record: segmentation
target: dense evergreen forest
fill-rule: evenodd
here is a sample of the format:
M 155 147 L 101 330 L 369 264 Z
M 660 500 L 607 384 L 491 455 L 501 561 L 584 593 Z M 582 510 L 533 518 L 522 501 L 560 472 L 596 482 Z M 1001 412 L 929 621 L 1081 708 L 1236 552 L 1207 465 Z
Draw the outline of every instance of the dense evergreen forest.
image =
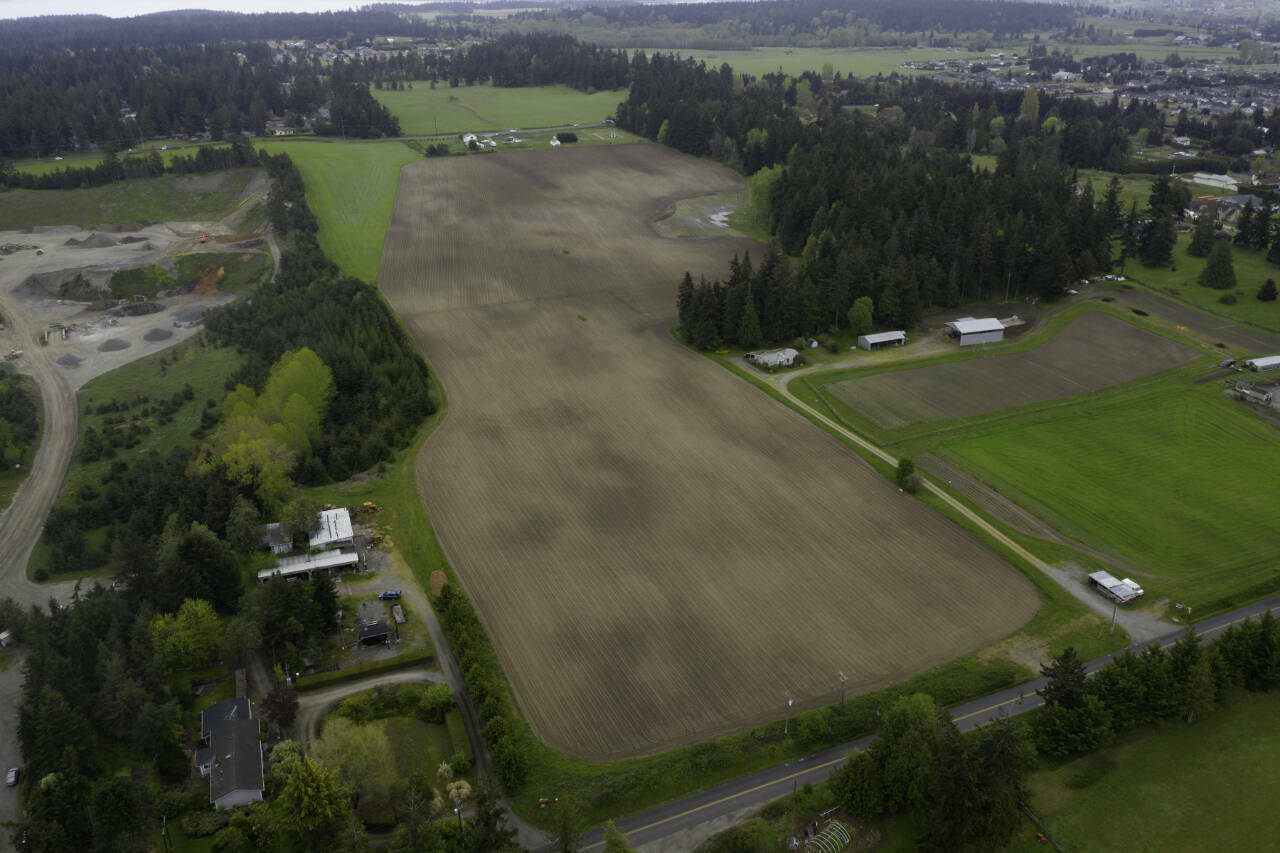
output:
M 7 468 L 22 461 L 38 437 L 38 408 L 37 399 L 31 388 L 15 372 L 8 364 L 0 363 L 0 464 Z
M 837 4 L 824 0 L 798 0 L 785 3 L 753 3 L 749 2 L 648 4 L 585 7 L 524 13 L 518 17 L 532 20 L 577 21 L 591 20 L 595 24 L 621 29 L 661 26 L 709 27 L 731 33 L 752 45 L 795 44 L 795 37 L 809 35 L 825 39 L 842 38 L 845 45 L 862 44 L 872 32 L 929 33 L 931 42 L 938 43 L 945 37 L 982 30 L 999 37 L 1018 37 L 1025 33 L 1071 27 L 1076 13 L 1069 5 L 1025 2 L 986 2 L 982 0 L 859 0 Z

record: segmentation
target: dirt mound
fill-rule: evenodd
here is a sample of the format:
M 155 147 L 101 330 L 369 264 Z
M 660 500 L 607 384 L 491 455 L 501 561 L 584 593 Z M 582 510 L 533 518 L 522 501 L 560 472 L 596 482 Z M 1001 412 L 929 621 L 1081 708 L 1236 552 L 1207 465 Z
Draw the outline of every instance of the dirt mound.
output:
M 147 238 L 134 235 L 136 236 L 129 236 L 121 239 L 120 244 L 126 244 L 143 243 L 147 242 Z
M 138 302 L 125 304 L 112 313 L 118 316 L 141 316 L 158 312 L 164 308 L 163 304 L 152 302 Z
M 145 333 L 144 340 L 151 342 L 159 342 L 167 340 L 173 337 L 173 333 L 170 329 L 154 328 Z
M 0 255 L 9 255 L 18 251 L 29 250 L 33 250 L 39 247 L 29 244 L 6 243 L 0 246 Z
M 225 274 L 225 269 L 212 262 L 202 267 L 198 273 L 196 283 L 193 291 L 195 295 L 205 297 L 218 295 L 217 283 Z
M 59 365 L 70 368 L 75 368 L 80 366 L 83 361 L 81 358 L 71 354 L 67 354 L 60 357 L 56 360 Z
M 27 277 L 14 291 L 15 295 L 37 298 L 56 298 L 77 301 L 95 301 L 103 298 L 109 273 L 98 269 L 86 267 L 35 273 Z
M 116 241 L 108 235 L 95 232 L 80 240 L 73 238 L 69 238 L 64 244 L 65 246 L 85 248 L 104 248 L 117 245 Z
M 130 347 L 131 343 L 121 339 L 111 338 L 100 344 L 97 349 L 101 352 L 108 352 L 124 350 Z

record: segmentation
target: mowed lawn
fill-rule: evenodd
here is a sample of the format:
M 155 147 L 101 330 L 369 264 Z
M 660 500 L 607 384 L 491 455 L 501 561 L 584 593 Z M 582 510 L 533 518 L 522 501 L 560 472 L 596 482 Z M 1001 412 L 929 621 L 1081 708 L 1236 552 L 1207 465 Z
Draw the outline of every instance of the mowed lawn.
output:
M 1018 424 L 944 442 L 942 450 L 961 459 L 1006 493 L 1010 490 L 1066 533 L 1097 541 L 1158 575 L 1181 579 L 1203 578 L 1280 557 L 1280 540 L 1266 520 L 1274 516 L 1280 468 L 1280 434 L 1239 403 L 1218 397 L 1215 390 L 1169 387 L 1086 407 L 1071 414 L 1057 410 L 1042 421 Z
M 76 225 L 83 228 L 110 223 L 134 222 L 144 220 L 216 220 L 232 212 L 251 177 L 251 170 L 243 169 L 203 175 L 179 177 L 173 176 L 127 181 L 99 187 L 64 190 L 37 190 L 15 189 L 5 192 L 0 207 L 0 230 L 18 230 L 35 225 Z
M 1278 843 L 1276 809 L 1280 794 L 1280 693 L 1243 695 L 1194 725 L 1164 728 L 1125 736 L 1120 744 L 1095 755 L 1086 756 L 1049 771 L 1033 773 L 1028 780 L 1033 806 L 1063 849 L 1073 851 L 1119 851 L 1165 853 L 1176 851 L 1274 850 Z M 1099 781 L 1079 791 L 1067 787 L 1068 781 L 1100 761 L 1111 768 Z M 1034 841 L 1034 830 L 1027 824 L 1011 848 L 1015 851 L 1045 850 Z
M 298 141 L 264 142 L 260 147 L 273 154 L 287 153 L 302 173 L 308 202 L 319 223 L 319 243 L 326 253 L 344 272 L 370 283 L 376 280 L 382 248 L 395 199 L 401 166 L 420 158 L 417 154 L 399 141 L 347 142 Z
M 587 94 L 563 85 L 515 88 L 504 88 L 487 85 L 450 87 L 439 82 L 434 90 L 427 81 L 416 81 L 412 90 L 371 90 L 375 97 L 399 119 L 404 135 L 428 135 L 595 123 L 613 115 L 619 103 L 626 99 L 626 91 L 604 91 Z
M 1266 263 L 1265 252 L 1256 252 L 1237 247 L 1233 251 L 1234 268 L 1238 287 L 1232 291 L 1221 291 L 1203 287 L 1196 283 L 1208 259 L 1190 256 L 1186 250 L 1190 240 L 1190 234 L 1179 235 L 1175 250 L 1173 268 L 1148 268 L 1137 262 L 1131 262 L 1125 271 L 1129 277 L 1190 303 L 1199 308 L 1246 321 L 1276 331 L 1280 331 L 1280 300 L 1263 302 L 1255 298 L 1259 289 L 1268 278 L 1280 281 L 1280 267 Z M 1227 292 L 1236 297 L 1236 304 L 1224 304 L 1218 301 Z

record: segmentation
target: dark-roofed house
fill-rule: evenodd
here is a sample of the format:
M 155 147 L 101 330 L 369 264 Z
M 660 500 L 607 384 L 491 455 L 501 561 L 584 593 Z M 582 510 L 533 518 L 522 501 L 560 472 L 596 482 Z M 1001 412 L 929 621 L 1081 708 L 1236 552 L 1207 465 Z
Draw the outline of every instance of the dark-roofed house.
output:
M 220 810 L 263 800 L 263 764 L 258 722 L 252 718 L 251 702 L 247 697 L 221 700 L 201 713 L 202 734 L 208 746 L 198 751 L 196 759 L 202 774 L 208 776 L 210 783 L 210 803 Z

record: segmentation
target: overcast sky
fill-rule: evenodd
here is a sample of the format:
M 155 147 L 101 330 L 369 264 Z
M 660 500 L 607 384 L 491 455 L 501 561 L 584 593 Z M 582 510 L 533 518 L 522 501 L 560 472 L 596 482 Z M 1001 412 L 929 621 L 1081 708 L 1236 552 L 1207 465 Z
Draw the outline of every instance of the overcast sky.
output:
M 152 0 L 0 0 L 0 19 L 6 19 L 42 15 L 95 14 L 117 17 L 126 17 L 168 10 L 196 8 L 223 11 L 252 12 L 279 11 L 307 12 L 344 10 L 364 5 L 370 0 L 258 0 Z

